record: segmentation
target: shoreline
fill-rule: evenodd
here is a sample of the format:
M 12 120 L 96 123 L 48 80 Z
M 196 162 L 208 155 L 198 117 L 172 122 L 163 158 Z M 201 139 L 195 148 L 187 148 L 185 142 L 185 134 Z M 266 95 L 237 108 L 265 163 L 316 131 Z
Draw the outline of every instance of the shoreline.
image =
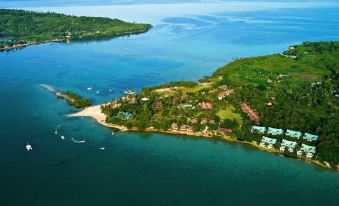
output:
M 179 131 L 167 130 L 169 131 L 160 130 L 152 128 L 146 128 L 145 130 L 141 130 L 137 128 L 128 128 L 124 126 L 115 124 L 107 123 L 105 121 L 107 116 L 101 112 L 101 106 L 106 104 L 102 104 L 88 107 L 76 113 L 66 115 L 66 117 L 90 117 L 97 121 L 100 125 L 120 130 L 122 132 L 151 132 L 167 134 L 174 135 L 183 135 L 191 137 L 196 137 L 211 138 L 216 140 L 220 140 L 228 142 L 233 142 L 250 145 L 260 150 L 268 152 L 282 155 L 286 157 L 291 157 L 291 158 L 304 160 L 307 163 L 311 163 L 319 166 L 325 168 L 337 171 L 339 171 L 339 165 L 334 166 L 336 167 L 331 167 L 329 163 L 323 163 L 318 160 L 308 159 L 304 157 L 295 157 L 289 156 L 285 154 L 278 149 L 275 148 L 271 149 L 265 148 L 260 146 L 257 142 L 253 141 L 252 142 L 242 141 L 233 138 L 229 136 L 224 136 L 220 137 L 206 134 L 196 134 L 192 132 Z

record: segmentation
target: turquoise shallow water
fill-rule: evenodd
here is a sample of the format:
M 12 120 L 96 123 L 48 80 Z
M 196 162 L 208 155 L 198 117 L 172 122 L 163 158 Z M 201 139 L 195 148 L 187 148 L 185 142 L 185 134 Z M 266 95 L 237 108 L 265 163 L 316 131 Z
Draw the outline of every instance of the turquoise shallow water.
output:
M 176 80 L 196 80 L 237 57 L 263 55 L 280 52 L 289 45 L 307 40 L 339 40 L 339 26 L 337 8 L 316 8 L 314 9 L 281 9 L 247 12 L 224 12 L 216 14 L 166 18 L 149 32 L 141 35 L 102 41 L 45 44 L 0 54 L 0 164 L 0 205 L 194 205 L 303 205 L 339 205 L 339 176 L 337 172 L 329 171 L 307 163 L 256 150 L 248 146 L 211 140 L 158 134 L 138 133 L 122 133 L 112 137 L 110 129 L 102 127 L 90 119 L 68 119 L 63 115 L 76 111 L 38 86 L 42 83 L 49 84 L 59 89 L 68 89 L 94 99 L 97 104 L 120 96 L 122 91 L 128 89 L 139 89 L 145 86 Z M 27 153 L 24 148 L 27 141 L 33 145 L 33 152 Z M 87 143 L 77 144 L 71 141 L 72 137 Z M 66 140 L 61 140 L 59 135 L 65 135 Z M 90 92 L 85 89 L 90 86 L 94 89 Z M 58 125 L 59 134 L 53 134 Z M 107 148 L 103 152 L 100 147 Z M 98 89 L 99 95 L 94 94 Z

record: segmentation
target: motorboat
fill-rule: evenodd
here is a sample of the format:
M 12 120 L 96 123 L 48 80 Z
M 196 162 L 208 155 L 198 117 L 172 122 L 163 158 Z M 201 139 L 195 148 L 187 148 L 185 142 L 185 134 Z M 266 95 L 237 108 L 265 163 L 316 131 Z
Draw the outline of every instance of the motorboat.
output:
M 26 146 L 26 150 L 28 151 L 32 150 L 32 146 L 31 145 L 27 143 Z

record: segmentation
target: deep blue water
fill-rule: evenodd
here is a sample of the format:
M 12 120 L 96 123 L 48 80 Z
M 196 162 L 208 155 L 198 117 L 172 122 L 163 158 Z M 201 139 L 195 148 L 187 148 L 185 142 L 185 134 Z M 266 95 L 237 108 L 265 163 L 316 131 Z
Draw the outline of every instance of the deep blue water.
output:
M 198 15 L 170 17 L 165 18 L 146 34 L 101 41 L 42 44 L 0 54 L 0 164 L 0 205 L 188 205 L 339 205 L 339 174 L 298 160 L 287 158 L 257 150 L 247 146 L 211 140 L 159 134 L 137 133 L 122 133 L 112 137 L 110 129 L 102 127 L 90 119 L 68 119 L 63 115 L 76 111 L 38 86 L 42 82 L 63 90 L 72 90 L 99 103 L 121 96 L 123 90 L 140 88 L 176 80 L 197 80 L 237 57 L 255 56 L 281 52 L 291 44 L 304 41 L 339 40 L 339 18 L 338 7 L 324 8 L 275 9 L 246 12 L 230 11 Z M 24 150 L 26 142 L 33 144 L 33 151 L 29 153 Z M 87 141 L 81 145 L 71 141 L 71 137 Z M 59 134 L 55 136 L 54 131 L 58 126 Z M 90 86 L 94 89 L 90 92 L 85 89 Z M 61 140 L 60 135 L 64 135 L 67 139 Z M 107 148 L 103 152 L 100 147 Z

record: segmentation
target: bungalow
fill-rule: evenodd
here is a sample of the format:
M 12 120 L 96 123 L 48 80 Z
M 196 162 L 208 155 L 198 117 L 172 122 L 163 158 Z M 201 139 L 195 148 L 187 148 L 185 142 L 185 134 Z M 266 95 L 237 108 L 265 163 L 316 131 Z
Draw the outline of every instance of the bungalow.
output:
M 226 134 L 231 133 L 232 133 L 232 129 L 227 128 L 223 128 L 219 127 L 217 130 L 218 132 Z
M 316 152 L 316 147 L 307 145 L 306 144 L 302 144 L 302 145 L 299 151 L 297 151 L 298 156 L 300 156 L 304 153 L 305 153 L 307 158 L 312 158 Z
M 301 132 L 297 131 L 295 131 L 287 129 L 285 135 L 291 137 L 299 139 L 301 136 L 302 135 Z
M 212 102 L 201 102 L 203 103 L 199 103 L 198 105 L 200 108 L 205 110 L 212 109 L 214 105 Z
M 287 146 L 289 152 L 293 152 L 295 147 L 297 144 L 297 142 L 290 141 L 283 139 L 280 147 L 280 151 L 284 152 Z
M 268 149 L 272 149 L 274 144 L 276 144 L 277 140 L 278 139 L 275 139 L 263 136 L 261 141 L 260 146 L 261 146 L 265 147 L 267 143 L 267 147 Z
M 282 129 L 278 129 L 269 127 L 267 133 L 271 135 L 282 135 L 283 134 L 283 130 Z
M 207 118 L 203 118 L 200 123 L 201 125 L 205 124 L 209 123 L 208 122 Z
M 312 141 L 317 141 L 318 139 L 318 135 L 308 134 L 310 133 L 305 133 L 303 137 L 303 139 L 311 142 Z
M 198 122 L 199 121 L 195 118 L 192 118 L 191 121 L 192 124 L 197 124 Z
M 266 132 L 266 128 L 264 127 L 256 126 L 252 126 L 251 131 L 252 133 L 256 133 L 263 134 Z
M 178 125 L 175 123 L 174 122 L 171 126 L 172 130 L 178 130 Z
M 182 125 L 181 127 L 180 125 L 180 131 L 182 131 L 193 132 L 193 128 L 190 126 L 186 125 Z

